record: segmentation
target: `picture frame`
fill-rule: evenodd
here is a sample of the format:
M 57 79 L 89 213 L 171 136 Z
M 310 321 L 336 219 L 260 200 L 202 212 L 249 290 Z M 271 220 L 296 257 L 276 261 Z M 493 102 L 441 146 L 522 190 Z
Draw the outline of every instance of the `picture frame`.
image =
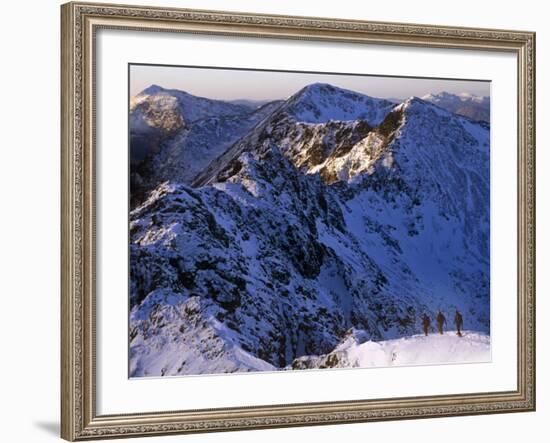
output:
M 61 80 L 62 84 L 61 141 L 61 437 L 70 441 L 117 437 L 177 434 L 420 418 L 534 411 L 536 393 L 535 368 L 535 34 L 531 32 L 304 17 L 276 16 L 241 13 L 71 2 L 61 6 Z M 297 42 L 367 45 L 387 47 L 423 48 L 427 50 L 464 50 L 511 54 L 515 57 L 517 69 L 517 144 L 517 258 L 517 288 L 515 301 L 517 306 L 516 389 L 447 394 L 307 402 L 295 402 L 227 407 L 206 407 L 177 410 L 170 408 L 141 412 L 130 410 L 106 414 L 98 413 L 97 355 L 98 345 L 97 253 L 101 239 L 97 234 L 97 213 L 100 203 L 95 196 L 98 182 L 104 178 L 104 172 L 97 169 L 97 101 L 97 34 L 101 29 L 148 34 L 231 37 Z

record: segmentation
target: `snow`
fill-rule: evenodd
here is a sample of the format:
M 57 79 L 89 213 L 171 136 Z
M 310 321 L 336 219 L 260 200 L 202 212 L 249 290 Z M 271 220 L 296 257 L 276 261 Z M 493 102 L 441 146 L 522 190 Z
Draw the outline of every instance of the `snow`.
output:
M 380 342 L 374 342 L 370 341 L 362 344 L 355 344 L 344 350 L 352 366 L 365 367 L 379 367 L 452 363 L 489 362 L 491 358 L 490 347 L 490 337 L 484 334 L 465 330 L 461 338 L 454 331 L 441 334 L 418 335 Z
M 323 123 L 331 120 L 342 121 L 348 121 L 360 119 L 366 120 L 373 125 L 379 124 L 394 105 L 391 101 L 379 99 L 324 83 L 314 83 L 304 88 L 288 100 L 288 111 L 298 122 L 315 123 Z
M 442 334 L 434 333 L 427 335 L 414 335 L 391 340 L 379 341 L 365 340 L 363 331 L 355 331 L 330 353 L 325 355 L 301 357 L 296 360 L 286 369 L 350 368 L 366 368 L 446 364 L 483 363 L 491 361 L 490 337 L 485 334 L 473 331 L 463 331 L 462 336 L 458 336 L 455 331 L 446 331 Z
M 269 104 L 250 115 L 209 117 L 181 130 L 172 142 L 165 144 L 153 165 L 164 165 L 153 178 L 160 184 L 130 213 L 131 298 L 130 341 L 131 376 L 181 375 L 293 368 L 372 366 L 484 361 L 489 357 L 489 213 L 489 126 L 460 116 L 416 97 L 387 108 L 356 93 L 318 83 L 302 90 L 283 103 Z M 464 313 L 467 335 L 420 336 L 420 314 L 459 309 Z M 209 164 L 196 159 L 218 154 Z M 163 183 L 167 170 L 172 178 Z M 201 169 L 195 179 L 188 178 Z
M 194 96 L 183 91 L 163 88 L 157 85 L 152 85 L 130 100 L 130 106 L 131 162 L 132 166 L 131 185 L 134 194 L 147 194 L 162 182 L 168 180 L 185 183 L 191 183 L 197 174 L 208 166 L 210 162 L 225 152 L 228 148 L 280 105 L 278 101 L 270 102 L 257 107 Z
M 234 143 L 274 110 L 278 106 L 278 102 L 272 102 L 247 114 L 227 115 L 217 115 L 204 118 L 193 122 L 164 144 L 163 148 L 154 159 L 155 177 L 159 180 L 172 180 L 185 183 L 191 183 L 198 173 L 204 169 L 213 160 L 218 157 Z
M 184 91 L 173 89 L 166 89 L 156 85 L 152 85 L 131 99 L 130 108 L 131 111 L 135 110 L 139 105 L 149 102 L 167 102 L 176 104 L 185 122 L 192 122 L 203 118 L 212 116 L 244 114 L 250 112 L 248 107 L 219 100 L 215 100 L 192 95 Z
M 350 181 L 354 177 L 363 173 L 372 173 L 372 165 L 379 159 L 386 140 L 373 131 L 353 146 L 347 154 L 339 156 L 330 156 L 322 163 L 308 170 L 307 173 L 314 174 L 323 170 L 332 171 L 339 181 Z M 383 161 L 383 166 L 390 167 L 392 163 L 391 152 Z
M 201 312 L 209 312 L 212 307 L 196 297 L 176 297 L 168 291 L 155 291 L 146 298 L 139 309 L 134 309 L 131 314 L 131 323 L 135 325 L 148 324 L 149 336 L 137 335 L 130 345 L 130 377 L 181 375 L 227 372 L 266 371 L 275 369 L 272 365 L 245 351 L 234 342 L 234 334 L 228 327 L 210 315 L 197 329 L 196 324 L 197 314 Z M 154 333 L 155 329 L 162 329 L 162 334 Z

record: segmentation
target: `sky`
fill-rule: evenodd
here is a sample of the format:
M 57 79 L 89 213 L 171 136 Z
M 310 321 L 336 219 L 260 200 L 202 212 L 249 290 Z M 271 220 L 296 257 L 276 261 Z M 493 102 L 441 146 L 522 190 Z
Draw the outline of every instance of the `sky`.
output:
M 213 99 L 228 100 L 244 99 L 261 101 L 288 98 L 306 85 L 317 82 L 327 83 L 366 94 L 374 97 L 404 99 L 414 95 L 419 97 L 431 93 L 438 93 L 444 91 L 452 93 L 467 93 L 486 96 L 490 95 L 490 82 L 486 81 L 422 78 L 387 77 L 363 75 L 327 74 L 275 71 L 240 70 L 234 69 L 139 65 L 130 65 L 130 92 L 133 97 L 149 86 L 155 84 L 168 89 L 178 89 L 194 95 Z

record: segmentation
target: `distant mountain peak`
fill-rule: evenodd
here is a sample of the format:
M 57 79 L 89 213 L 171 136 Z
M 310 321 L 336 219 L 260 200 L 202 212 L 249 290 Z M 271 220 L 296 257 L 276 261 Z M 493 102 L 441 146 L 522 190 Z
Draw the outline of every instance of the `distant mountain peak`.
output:
M 293 97 L 303 97 L 310 96 L 314 94 L 327 94 L 342 95 L 346 95 L 350 97 L 366 97 L 371 99 L 380 100 L 384 100 L 375 98 L 363 93 L 336 86 L 329 83 L 320 82 L 316 82 L 308 85 L 304 87 L 296 93 L 295 93 Z
M 423 97 L 424 99 L 437 98 L 443 98 L 454 97 L 457 95 L 453 94 L 452 94 L 446 91 L 441 91 L 441 92 L 433 94 L 434 93 L 427 94 L 424 96 Z
M 416 96 L 412 96 L 410 97 L 404 101 L 404 103 L 406 106 L 417 105 L 427 105 L 428 103 L 427 101 L 423 99 Z
M 356 92 L 341 88 L 328 83 L 319 82 L 315 82 L 306 86 L 299 91 L 296 95 L 299 95 L 304 93 L 313 92 L 350 92 L 356 94 Z
M 401 106 L 403 110 L 411 110 L 428 109 L 432 109 L 440 111 L 444 111 L 445 113 L 450 112 L 438 106 L 432 102 L 416 96 L 412 96 L 407 99 L 400 105 L 396 106 L 397 110 Z
M 442 91 L 438 93 L 432 93 L 424 95 L 422 99 L 429 101 L 433 99 L 455 99 L 457 98 L 463 100 L 470 100 L 487 99 L 487 96 L 478 95 L 467 92 L 453 93 L 446 91 Z
M 141 92 L 140 94 L 145 95 L 154 95 L 167 90 L 158 85 L 154 84 L 152 84 Z
M 485 96 L 477 95 L 466 92 L 455 94 L 444 91 L 434 94 L 428 94 L 422 97 L 425 101 L 433 103 L 442 108 L 450 112 L 471 118 L 473 120 L 489 122 L 490 118 L 490 96 Z
M 348 121 L 362 119 L 373 125 L 379 124 L 395 104 L 387 100 L 376 98 L 357 92 L 338 87 L 327 83 L 313 83 L 303 88 L 287 100 L 286 113 L 299 122 L 308 123 L 325 123 L 331 120 Z

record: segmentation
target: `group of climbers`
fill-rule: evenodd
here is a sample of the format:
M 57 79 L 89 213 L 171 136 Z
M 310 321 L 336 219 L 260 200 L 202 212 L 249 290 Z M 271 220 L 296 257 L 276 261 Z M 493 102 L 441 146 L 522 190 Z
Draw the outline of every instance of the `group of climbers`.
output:
M 463 318 L 458 308 L 455 313 L 454 319 L 454 323 L 457 329 L 457 336 L 462 337 Z M 439 333 L 443 335 L 443 329 L 447 322 L 445 317 L 441 310 L 439 310 L 436 319 L 437 324 Z M 429 332 L 431 324 L 431 320 L 428 314 L 424 313 L 422 317 L 422 325 L 424 333 L 427 336 Z

